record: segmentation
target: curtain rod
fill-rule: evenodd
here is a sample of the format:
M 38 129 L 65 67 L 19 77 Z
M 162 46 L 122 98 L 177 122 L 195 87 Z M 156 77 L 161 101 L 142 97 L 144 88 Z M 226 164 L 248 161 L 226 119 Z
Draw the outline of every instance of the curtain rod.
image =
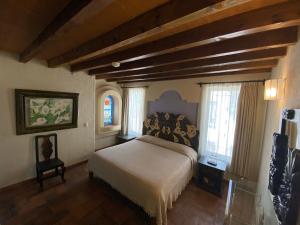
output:
M 231 81 L 217 82 L 201 82 L 197 83 L 201 86 L 201 85 L 212 84 L 224 84 L 229 83 L 227 84 L 234 83 L 242 83 L 257 82 L 265 82 L 265 80 L 247 80 L 243 81 L 233 81 L 229 82 Z
M 126 86 L 121 86 L 121 88 L 147 88 L 150 86 L 128 86 L 130 87 Z

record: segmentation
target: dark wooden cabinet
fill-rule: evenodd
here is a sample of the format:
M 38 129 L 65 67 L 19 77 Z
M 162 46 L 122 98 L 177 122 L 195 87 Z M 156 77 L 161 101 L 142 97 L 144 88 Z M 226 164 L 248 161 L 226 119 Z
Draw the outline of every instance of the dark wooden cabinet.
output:
M 207 157 L 201 157 L 198 161 L 198 167 L 197 182 L 198 186 L 199 186 L 204 189 L 219 196 L 222 196 L 223 188 L 223 182 L 224 174 L 226 167 L 225 163 L 221 162 L 222 161 L 217 161 L 217 165 L 212 165 L 208 163 L 208 161 Z

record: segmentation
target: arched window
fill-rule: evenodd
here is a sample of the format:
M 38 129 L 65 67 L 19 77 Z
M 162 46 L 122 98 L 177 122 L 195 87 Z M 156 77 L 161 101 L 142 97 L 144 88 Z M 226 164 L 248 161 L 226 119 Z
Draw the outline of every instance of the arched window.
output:
M 114 125 L 113 124 L 113 119 L 114 113 L 113 115 L 114 106 L 113 97 L 110 95 L 106 97 L 104 101 L 104 126 Z
M 97 92 L 96 109 L 96 134 L 100 136 L 113 131 L 115 132 L 120 130 L 121 128 L 121 122 L 122 102 L 122 98 L 120 94 L 119 90 L 110 89 L 107 87 L 103 88 L 98 88 L 96 94 Z

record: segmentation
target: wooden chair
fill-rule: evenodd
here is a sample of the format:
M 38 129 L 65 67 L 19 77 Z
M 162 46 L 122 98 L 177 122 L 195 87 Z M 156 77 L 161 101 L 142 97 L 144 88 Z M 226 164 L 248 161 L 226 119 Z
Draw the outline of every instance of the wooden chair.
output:
M 39 135 L 35 137 L 36 155 L 36 166 L 37 180 L 40 184 L 40 188 L 43 189 L 43 181 L 46 179 L 60 175 L 63 182 L 65 182 L 64 175 L 65 169 L 64 162 L 62 161 L 58 158 L 57 139 L 57 135 L 58 134 L 54 133 L 53 134 L 43 135 Z M 55 171 L 44 176 L 44 172 L 51 171 L 49 170 L 53 170 Z M 40 152 L 44 158 L 44 160 L 40 162 Z M 54 143 L 54 156 L 52 159 L 51 156 L 53 152 L 53 141 Z M 40 144 L 40 140 L 42 140 L 42 144 Z

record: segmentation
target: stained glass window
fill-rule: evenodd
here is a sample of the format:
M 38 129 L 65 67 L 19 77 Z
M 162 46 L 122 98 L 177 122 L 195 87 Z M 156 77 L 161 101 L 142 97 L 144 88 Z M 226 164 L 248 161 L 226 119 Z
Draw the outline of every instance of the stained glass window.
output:
M 110 95 L 106 97 L 104 101 L 104 126 L 112 125 L 113 123 L 113 105 L 114 105 L 113 101 L 113 97 Z

